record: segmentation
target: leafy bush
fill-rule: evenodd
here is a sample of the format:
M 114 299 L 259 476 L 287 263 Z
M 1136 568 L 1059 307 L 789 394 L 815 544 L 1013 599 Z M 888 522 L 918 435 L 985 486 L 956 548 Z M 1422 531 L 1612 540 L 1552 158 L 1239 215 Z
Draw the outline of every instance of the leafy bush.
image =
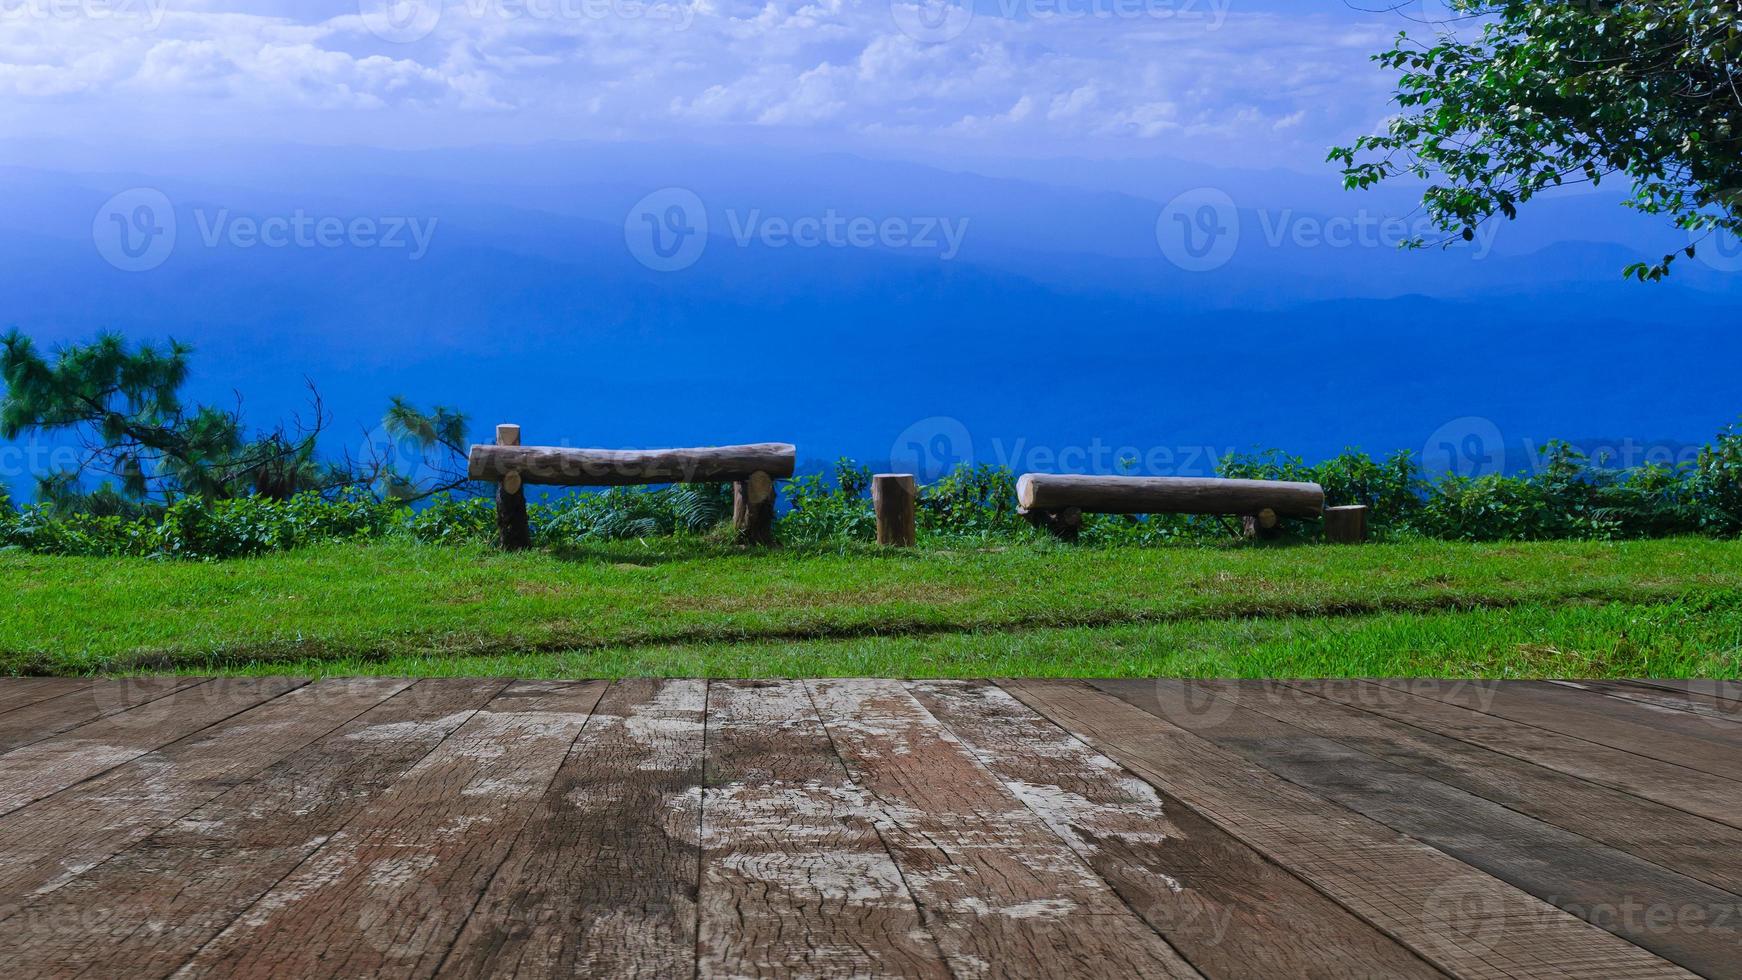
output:
M 921 489 L 916 515 L 918 529 L 932 534 L 976 538 L 1022 534 L 1029 526 L 1018 513 L 1014 475 L 1008 468 L 962 464 L 933 484 Z
M 875 516 L 868 496 L 871 480 L 871 471 L 844 458 L 836 462 L 832 477 L 816 474 L 798 477 L 788 482 L 785 489 L 790 511 L 777 523 L 780 540 L 789 544 L 812 545 L 838 541 L 870 541 L 875 539 Z
M 599 493 L 567 495 L 554 504 L 539 504 L 528 509 L 536 543 L 548 547 L 594 540 L 616 540 L 670 535 L 676 533 L 703 533 L 719 525 L 730 514 L 731 496 L 729 485 L 703 484 L 699 485 L 676 485 L 652 489 L 615 488 Z
M 1697 533 L 1715 536 L 1742 535 L 1742 431 L 1732 426 L 1683 467 L 1652 465 L 1626 470 L 1605 469 L 1565 442 L 1549 443 L 1530 474 L 1427 480 L 1409 452 L 1398 452 L 1380 462 L 1354 449 L 1314 465 L 1278 451 L 1231 455 L 1218 468 L 1226 477 L 1314 481 L 1324 486 L 1329 504 L 1367 504 L 1377 538 L 1417 536 L 1466 541 L 1635 538 Z M 435 545 L 489 541 L 497 528 L 492 499 L 443 495 L 419 507 L 362 493 L 336 496 L 307 493 L 280 500 L 256 495 L 209 502 L 185 497 L 156 512 L 73 509 L 55 502 L 17 508 L 0 492 L 0 545 L 48 554 L 212 560 L 256 555 L 320 542 L 404 537 Z M 711 532 L 731 514 L 731 491 L 728 485 L 683 485 L 572 494 L 528 508 L 536 544 L 557 548 L 587 542 Z M 916 520 L 927 536 L 975 539 L 1031 539 L 1040 535 L 1017 514 L 1014 473 L 1000 467 L 964 465 L 921 491 Z M 804 475 L 783 485 L 787 506 L 776 531 L 783 543 L 807 547 L 870 541 L 875 533 L 868 469 L 842 458 L 829 475 Z M 1226 540 L 1239 524 L 1221 517 L 1087 515 L 1082 534 L 1086 543 L 1140 545 Z M 1313 522 L 1288 522 L 1289 533 L 1307 538 L 1321 533 Z

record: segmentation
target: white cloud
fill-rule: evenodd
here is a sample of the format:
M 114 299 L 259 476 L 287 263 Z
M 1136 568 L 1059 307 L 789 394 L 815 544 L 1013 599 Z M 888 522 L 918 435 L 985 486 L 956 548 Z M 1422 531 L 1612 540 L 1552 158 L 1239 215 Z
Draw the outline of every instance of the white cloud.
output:
M 318 111 L 320 136 L 365 142 L 403 138 L 403 128 L 382 126 L 383 113 L 414 109 L 423 125 L 440 120 L 461 128 L 490 117 L 493 134 L 525 138 L 665 138 L 696 130 L 739 130 L 839 146 L 954 140 L 1021 153 L 1131 153 L 1147 145 L 1174 151 L 1187 136 L 1209 154 L 1225 143 L 1285 154 L 1294 140 L 1318 153 L 1325 143 L 1383 112 L 1386 79 L 1365 61 L 1383 42 L 1390 25 L 1351 26 L 1349 15 L 1229 12 L 1225 18 L 1004 17 L 984 7 L 956 38 L 932 44 L 903 33 L 881 0 L 452 0 L 424 36 L 406 44 L 381 39 L 353 6 L 325 2 L 319 19 L 221 9 L 217 0 L 165 9 L 153 24 L 148 0 L 83 0 L 138 5 L 142 17 L 58 17 L 6 5 L 0 20 L 0 101 L 12 102 L 5 118 L 22 135 L 53 113 L 63 134 L 69 112 L 100 126 L 123 128 L 153 114 L 235 113 L 225 124 L 235 135 L 295 139 L 284 127 L 311 124 L 306 116 L 274 116 L 274 110 Z

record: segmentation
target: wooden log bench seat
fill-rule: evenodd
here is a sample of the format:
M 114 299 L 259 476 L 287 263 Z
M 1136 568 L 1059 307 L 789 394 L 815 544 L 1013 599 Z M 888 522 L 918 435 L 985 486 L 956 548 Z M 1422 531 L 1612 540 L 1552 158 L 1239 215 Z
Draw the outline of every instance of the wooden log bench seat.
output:
M 734 487 L 734 522 L 742 542 L 753 544 L 772 544 L 775 506 L 774 480 L 791 478 L 796 466 L 796 446 L 781 443 L 695 448 L 646 450 L 585 449 L 520 445 L 519 426 L 499 425 L 496 445 L 472 445 L 468 458 L 468 478 L 498 483 L 498 527 L 502 546 L 512 549 L 530 546 L 530 536 L 522 487 L 529 485 L 580 487 L 612 487 L 682 483 L 732 483 Z
M 1168 513 L 1233 516 L 1243 518 L 1248 534 L 1263 537 L 1275 535 L 1283 518 L 1319 520 L 1326 509 L 1323 487 L 1315 483 L 1209 478 L 1175 478 L 1026 474 L 1017 481 L 1019 510 L 1032 522 L 1064 540 L 1077 540 L 1084 513 L 1127 514 L 1155 514 Z

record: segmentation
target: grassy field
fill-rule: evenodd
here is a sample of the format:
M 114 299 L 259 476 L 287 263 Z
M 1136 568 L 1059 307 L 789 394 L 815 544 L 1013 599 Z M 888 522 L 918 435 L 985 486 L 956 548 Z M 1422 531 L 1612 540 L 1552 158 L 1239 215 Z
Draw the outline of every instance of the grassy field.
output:
M 1430 542 L 1349 548 L 1279 547 L 1108 549 L 1035 546 L 878 551 L 745 553 L 694 542 L 624 543 L 564 556 L 411 545 L 335 545 L 253 559 L 210 564 L 46 557 L 0 552 L 0 579 L 11 598 L 0 621 L 0 672 L 37 674 L 157 670 L 561 676 L 676 675 L 821 675 L 1610 676 L 1742 676 L 1742 543 L 1678 538 L 1656 542 L 1469 545 Z

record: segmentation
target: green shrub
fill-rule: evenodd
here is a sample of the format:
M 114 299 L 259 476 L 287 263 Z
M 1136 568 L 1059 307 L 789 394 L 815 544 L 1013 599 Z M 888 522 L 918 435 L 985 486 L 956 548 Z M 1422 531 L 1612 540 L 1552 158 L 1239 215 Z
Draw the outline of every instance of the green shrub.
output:
M 1314 465 L 1277 451 L 1229 455 L 1218 466 L 1224 476 L 1273 480 L 1306 480 L 1324 485 L 1329 504 L 1366 504 L 1377 538 L 1415 536 L 1468 541 L 1641 538 L 1694 533 L 1726 537 L 1742 534 L 1742 431 L 1732 426 L 1683 467 L 1651 465 L 1625 470 L 1604 469 L 1568 443 L 1549 442 L 1529 475 L 1447 476 L 1429 483 L 1409 453 L 1398 452 L 1380 462 L 1355 449 Z M 74 507 L 63 501 L 18 508 L 0 491 L 0 545 L 46 554 L 215 560 L 262 554 L 326 541 L 367 540 L 400 535 L 436 545 L 488 541 L 495 535 L 495 503 L 485 497 L 443 496 L 418 507 L 361 493 L 327 498 L 310 492 L 280 501 L 253 495 L 208 503 L 186 497 L 156 512 Z M 715 484 L 575 493 L 528 507 L 536 544 L 558 548 L 585 542 L 711 532 L 729 518 L 731 487 Z M 1015 540 L 1041 536 L 1017 512 L 1014 474 L 1002 467 L 963 465 L 921 491 L 916 519 L 922 532 L 931 537 Z M 842 458 L 831 474 L 801 476 L 782 485 L 787 507 L 776 528 L 780 541 L 800 547 L 871 541 L 875 534 L 868 469 Z M 1239 526 L 1225 517 L 1087 515 L 1082 540 L 1092 544 L 1148 545 L 1226 540 Z M 1314 522 L 1287 522 L 1288 533 L 1305 537 L 1321 533 Z
M 729 485 L 719 484 L 672 485 L 653 489 L 615 488 L 602 492 L 567 495 L 553 504 L 537 504 L 528 509 L 535 543 L 545 546 L 560 546 L 590 541 L 665 536 L 677 533 L 704 533 L 716 527 L 730 515 L 731 493 Z
M 933 484 L 922 488 L 917 506 L 916 520 L 919 530 L 936 535 L 978 538 L 1019 535 L 1030 528 L 1017 511 L 1015 476 L 1008 468 L 985 465 L 962 464 Z
M 778 535 L 781 542 L 797 545 L 812 545 L 846 541 L 870 541 L 875 539 L 875 516 L 868 495 L 871 479 L 871 471 L 844 458 L 837 461 L 832 476 L 817 474 L 798 477 L 786 482 L 784 489 L 790 509 L 777 523 Z

